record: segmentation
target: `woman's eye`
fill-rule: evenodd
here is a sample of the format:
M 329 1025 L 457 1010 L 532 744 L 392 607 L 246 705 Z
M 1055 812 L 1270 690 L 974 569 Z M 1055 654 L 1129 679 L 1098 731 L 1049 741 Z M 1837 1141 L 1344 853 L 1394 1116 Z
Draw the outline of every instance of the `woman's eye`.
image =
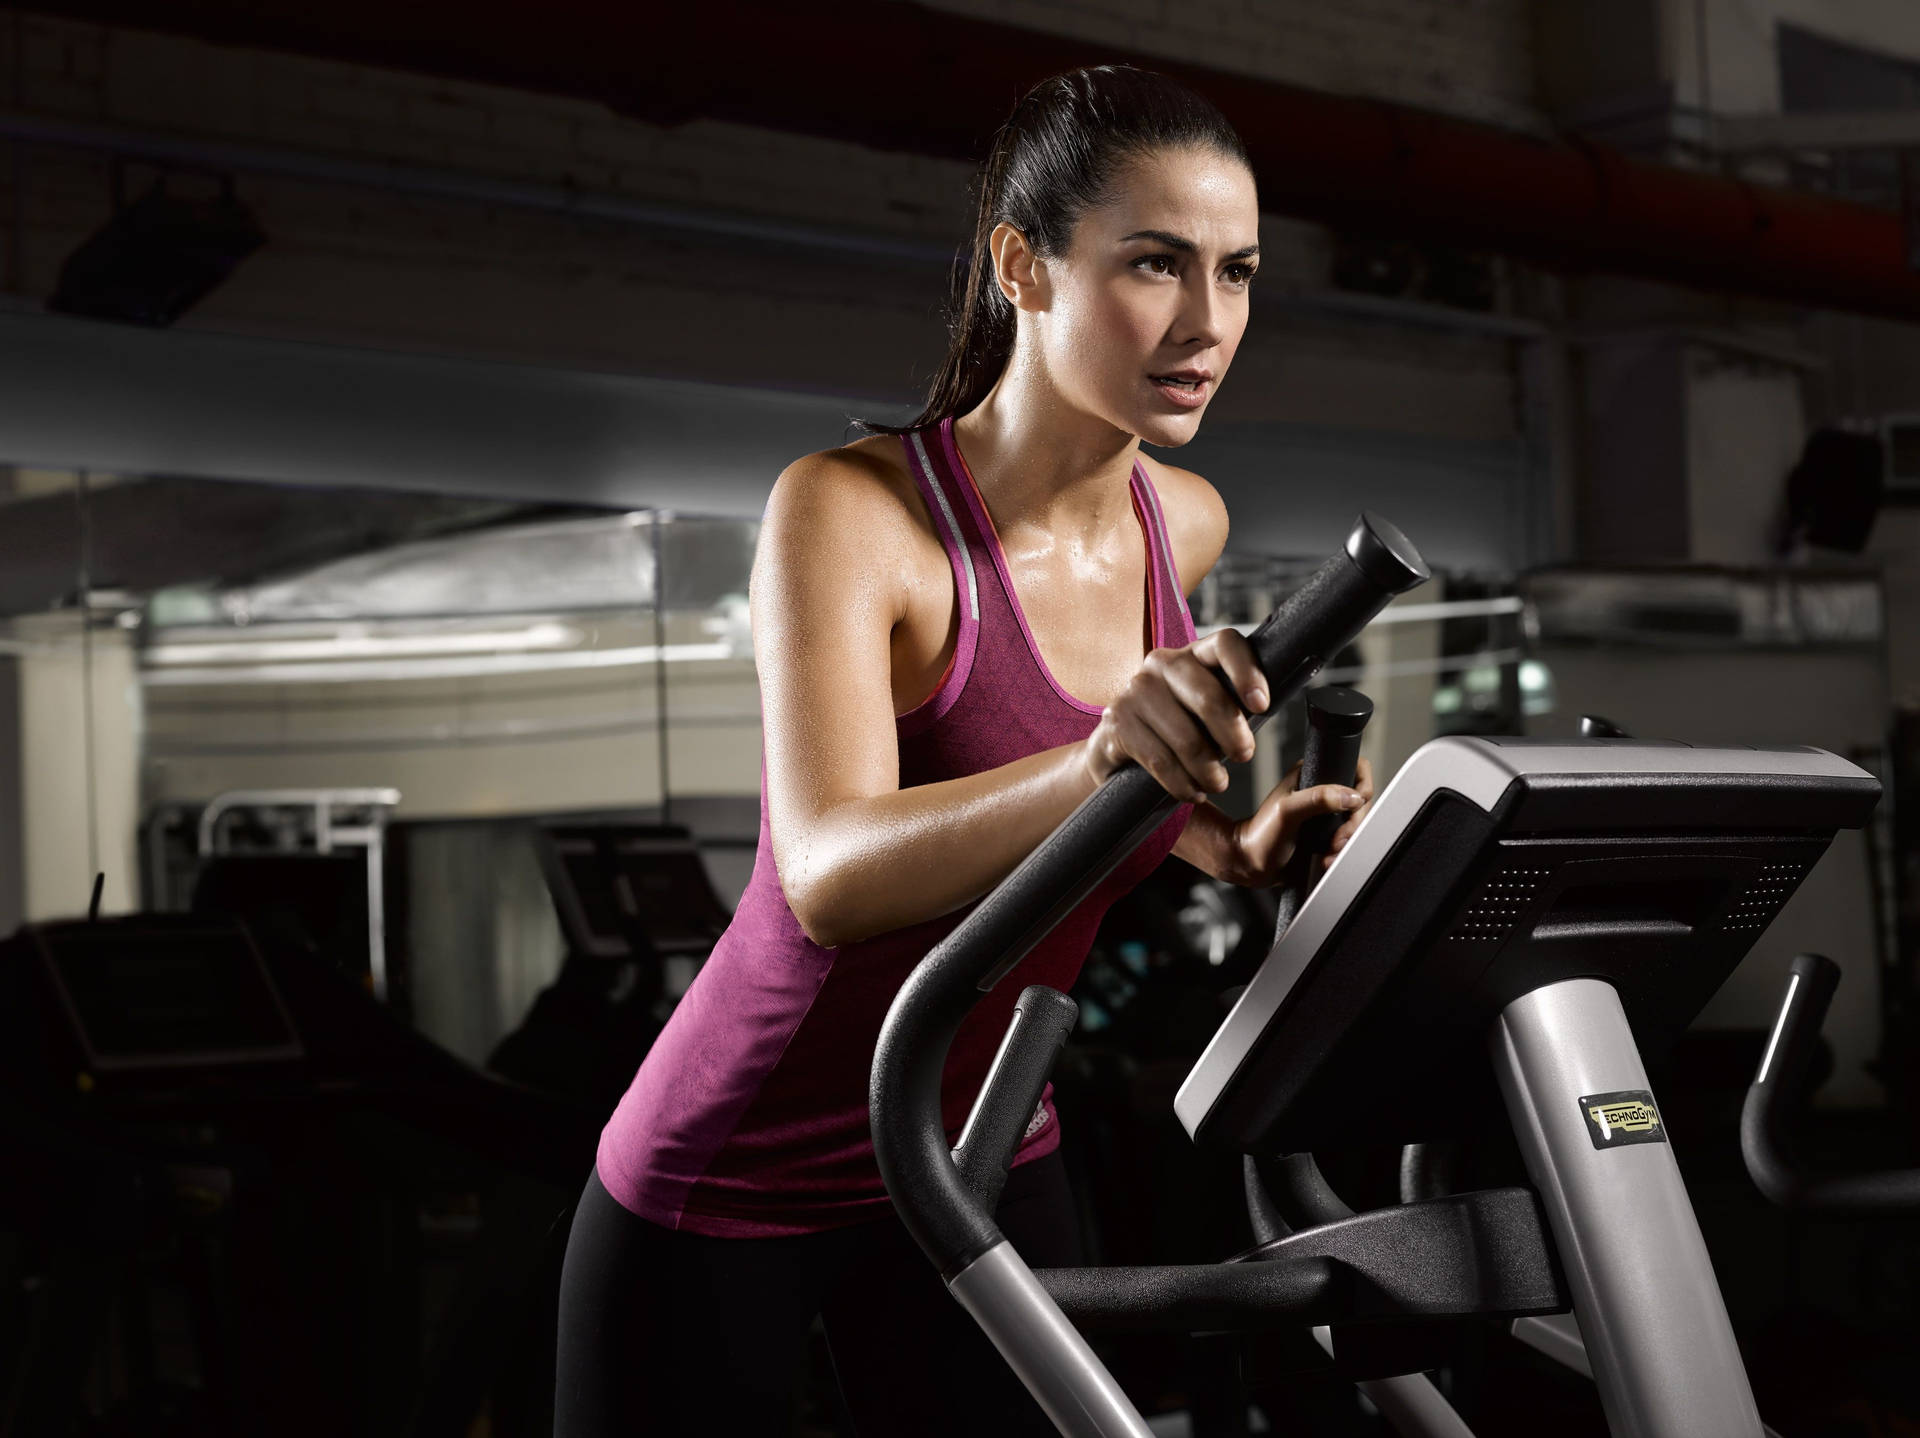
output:
M 1227 272 L 1227 277 L 1230 283 L 1243 284 L 1250 282 L 1257 272 L 1256 267 L 1240 264 L 1229 265 Z
M 1164 254 L 1152 254 L 1141 257 L 1132 263 L 1137 267 L 1145 267 L 1153 274 L 1172 274 L 1174 262 L 1173 256 Z

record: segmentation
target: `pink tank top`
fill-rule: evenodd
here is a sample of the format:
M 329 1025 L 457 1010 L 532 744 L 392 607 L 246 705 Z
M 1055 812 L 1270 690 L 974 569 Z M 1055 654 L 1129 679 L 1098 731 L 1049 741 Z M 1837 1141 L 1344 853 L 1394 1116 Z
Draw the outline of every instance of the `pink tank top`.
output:
M 664 1226 L 717 1236 L 769 1236 L 810 1232 L 877 1217 L 890 1206 L 872 1150 L 867 1101 L 868 1074 L 881 1021 L 906 974 L 964 917 L 967 909 L 831 949 L 809 940 L 783 898 L 769 831 L 763 766 L 758 859 L 734 918 L 676 1009 L 602 1133 L 597 1170 L 610 1194 L 634 1213 Z M 1101 710 L 1068 694 L 1047 670 L 1021 611 L 993 525 L 947 422 L 904 436 L 907 458 L 951 561 L 960 616 L 956 655 L 934 694 L 897 720 L 901 788 L 979 773 L 1089 735 Z M 1183 806 L 977 1005 L 954 1042 L 945 1070 L 945 1120 L 956 1138 L 1024 987 L 1035 982 L 1070 989 L 1105 911 L 1170 853 L 1191 812 Z M 1148 600 L 1156 648 L 1188 645 L 1195 636 L 1154 488 L 1137 460 L 1129 483 L 1147 554 Z M 1050 1087 L 1014 1161 L 1029 1161 L 1058 1147 Z

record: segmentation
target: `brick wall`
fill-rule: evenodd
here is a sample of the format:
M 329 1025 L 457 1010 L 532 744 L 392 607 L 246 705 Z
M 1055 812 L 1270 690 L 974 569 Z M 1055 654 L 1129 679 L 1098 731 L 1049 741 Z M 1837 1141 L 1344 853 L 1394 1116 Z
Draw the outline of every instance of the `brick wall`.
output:
M 1172 0 L 926 0 L 932 8 L 1078 37 L 1191 63 L 1340 93 L 1366 96 L 1522 127 L 1535 126 L 1533 32 L 1527 0 L 1226 0 L 1222 3 L 1182 4 Z
M 916 392 L 941 355 L 938 272 L 739 249 L 636 227 L 258 176 L 240 176 L 238 191 L 272 238 L 183 323 L 227 330 L 899 397 Z M 623 118 L 597 104 L 0 10 L 0 103 L 19 112 L 539 182 L 953 245 L 966 236 L 971 166 L 705 120 L 669 129 Z M 1184 9 L 1153 0 L 1008 5 L 1000 0 L 942 0 L 946 7 L 1188 60 L 1521 124 L 1530 123 L 1531 39 L 1523 0 L 1257 0 Z M 1352 331 L 1264 311 L 1243 352 L 1247 371 L 1305 370 L 1322 354 L 1362 381 L 1344 404 L 1290 399 L 1283 386 L 1228 385 L 1222 413 L 1482 433 L 1511 431 L 1510 364 L 1498 344 L 1434 345 L 1378 326 Z M 1 281 L 30 303 L 50 292 L 61 261 L 109 213 L 109 165 L 96 154 L 0 146 Z M 1317 228 L 1266 216 L 1264 288 L 1324 285 L 1328 243 Z M 1411 391 L 1428 379 L 1473 395 L 1435 406 Z M 1406 404 L 1380 403 L 1380 387 L 1408 389 Z

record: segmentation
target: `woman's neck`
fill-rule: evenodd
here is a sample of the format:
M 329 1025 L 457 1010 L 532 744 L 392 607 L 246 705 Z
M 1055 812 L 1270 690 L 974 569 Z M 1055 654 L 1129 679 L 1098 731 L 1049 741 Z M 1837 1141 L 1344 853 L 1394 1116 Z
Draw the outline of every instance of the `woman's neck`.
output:
M 1069 406 L 1036 368 L 1011 362 L 979 407 L 955 420 L 956 440 L 1001 529 L 1030 524 L 1054 532 L 1103 529 L 1126 517 L 1131 504 L 1129 480 L 1138 449 L 1137 437 Z

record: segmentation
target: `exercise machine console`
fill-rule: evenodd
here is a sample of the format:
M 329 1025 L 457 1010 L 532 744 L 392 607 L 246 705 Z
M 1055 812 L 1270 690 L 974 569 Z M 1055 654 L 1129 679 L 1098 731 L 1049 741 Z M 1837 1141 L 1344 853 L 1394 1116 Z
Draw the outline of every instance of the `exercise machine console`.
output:
M 1431 742 L 1405 765 L 1274 949 L 1177 1094 L 1175 1111 L 1192 1136 L 1255 1153 L 1293 1153 L 1350 1141 L 1405 1143 L 1464 1136 L 1510 1121 L 1550 1230 L 1602 1400 L 1616 1433 L 1760 1433 L 1759 1422 L 1715 1278 L 1640 1053 L 1666 1049 L 1751 948 L 1840 829 L 1863 825 L 1879 795 L 1877 780 L 1820 749 L 1709 748 L 1628 740 L 1543 741 L 1458 738 Z

